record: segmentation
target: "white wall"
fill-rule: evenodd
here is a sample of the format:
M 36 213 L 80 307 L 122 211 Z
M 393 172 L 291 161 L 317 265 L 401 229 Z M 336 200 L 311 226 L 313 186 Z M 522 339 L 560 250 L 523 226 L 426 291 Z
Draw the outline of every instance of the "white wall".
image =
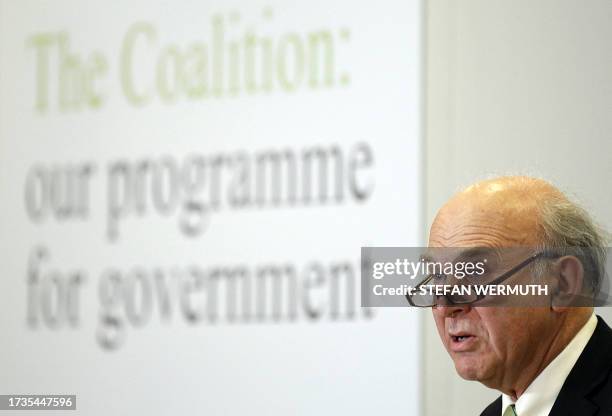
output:
M 439 207 L 457 189 L 485 175 L 503 173 L 530 173 L 548 178 L 581 201 L 605 227 L 612 229 L 612 142 L 610 134 L 612 130 L 612 24 L 612 2 L 607 0 L 431 0 L 427 2 L 426 85 L 426 218 L 429 225 Z M 463 381 L 456 375 L 450 359 L 442 348 L 430 315 L 425 313 L 425 412 L 428 416 L 453 414 L 464 415 L 478 414 L 498 394 L 477 383 Z M 612 309 L 598 311 L 612 322 Z

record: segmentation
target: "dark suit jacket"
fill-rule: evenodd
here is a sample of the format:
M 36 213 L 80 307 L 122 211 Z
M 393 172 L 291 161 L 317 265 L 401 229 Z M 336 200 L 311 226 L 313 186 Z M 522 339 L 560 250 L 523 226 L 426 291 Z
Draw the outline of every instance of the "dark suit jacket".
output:
M 592 336 L 564 383 L 548 416 L 595 416 L 612 415 L 612 329 L 598 316 L 598 323 Z M 502 401 L 501 396 L 482 411 L 481 416 L 501 416 Z

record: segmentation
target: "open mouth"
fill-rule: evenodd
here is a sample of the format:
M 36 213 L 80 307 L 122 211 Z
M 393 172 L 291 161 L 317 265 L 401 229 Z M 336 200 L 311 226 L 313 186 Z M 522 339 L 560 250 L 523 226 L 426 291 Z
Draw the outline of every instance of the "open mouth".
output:
M 473 336 L 469 335 L 461 335 L 459 336 L 451 336 L 453 342 L 462 342 L 466 341 L 471 338 L 473 338 Z

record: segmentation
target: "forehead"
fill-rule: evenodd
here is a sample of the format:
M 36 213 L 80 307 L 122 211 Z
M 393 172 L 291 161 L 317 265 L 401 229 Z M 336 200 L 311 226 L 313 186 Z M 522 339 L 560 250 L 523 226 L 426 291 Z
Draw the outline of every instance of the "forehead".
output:
M 526 201 L 510 197 L 484 198 L 477 195 L 462 195 L 451 200 L 440 210 L 433 223 L 430 231 L 429 242 L 429 247 L 506 247 L 529 246 L 537 244 L 538 240 L 538 218 L 536 208 Z

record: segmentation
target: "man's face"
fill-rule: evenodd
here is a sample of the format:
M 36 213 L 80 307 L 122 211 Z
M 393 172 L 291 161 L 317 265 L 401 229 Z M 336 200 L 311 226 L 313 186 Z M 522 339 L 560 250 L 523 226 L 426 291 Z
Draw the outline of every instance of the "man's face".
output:
M 439 334 L 455 365 L 456 370 L 461 377 L 470 380 L 477 380 L 492 387 L 503 384 L 502 376 L 515 376 L 516 371 L 528 366 L 538 354 L 533 340 L 545 335 L 549 329 L 546 324 L 547 308 L 518 308 L 451 306 L 433 307 L 433 314 Z
M 491 388 L 503 384 L 502 378 L 516 377 L 517 373 L 545 354 L 533 340 L 551 335 L 550 308 L 474 307 L 467 305 L 446 305 L 432 308 L 433 314 L 439 334 L 461 377 L 471 380 L 478 380 Z M 494 247 L 533 246 L 535 242 L 535 215 L 526 215 L 511 204 L 481 195 L 469 195 L 455 198 L 440 211 L 430 231 L 429 247 Z

